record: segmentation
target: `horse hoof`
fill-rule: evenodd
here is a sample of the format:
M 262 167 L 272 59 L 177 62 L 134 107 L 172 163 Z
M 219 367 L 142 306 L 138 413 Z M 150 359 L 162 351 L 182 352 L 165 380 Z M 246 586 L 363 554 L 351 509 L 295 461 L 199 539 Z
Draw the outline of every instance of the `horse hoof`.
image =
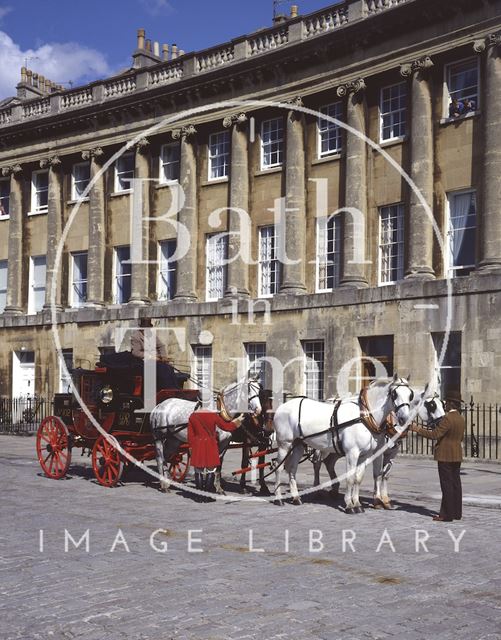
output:
M 283 500 L 279 499 L 275 499 L 274 502 L 275 505 L 280 506 L 284 506 L 284 504 Z
M 160 487 L 159 491 L 165 494 L 166 494 L 170 493 L 170 487 L 168 486 L 160 486 Z
M 302 505 L 302 502 L 300 497 L 295 497 L 294 499 L 293 497 L 292 503 L 293 505 L 298 506 Z
M 362 506 L 357 506 L 355 507 L 354 508 L 354 513 L 358 514 L 366 512 Z
M 348 514 L 354 514 L 356 513 L 354 509 L 355 508 L 350 507 L 346 507 L 345 509 L 345 513 Z
M 258 493 L 259 496 L 271 496 L 271 492 L 270 491 L 266 485 L 262 485 Z
M 383 508 L 386 510 L 394 510 L 397 508 L 390 502 L 383 502 Z

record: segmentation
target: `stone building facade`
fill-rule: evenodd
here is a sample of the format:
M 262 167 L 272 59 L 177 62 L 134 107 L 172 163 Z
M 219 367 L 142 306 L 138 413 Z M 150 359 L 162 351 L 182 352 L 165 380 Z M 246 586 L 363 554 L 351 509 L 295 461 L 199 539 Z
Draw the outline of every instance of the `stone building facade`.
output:
M 285 391 L 325 398 L 345 390 L 338 374 L 347 372 L 352 390 L 373 373 L 376 360 L 422 384 L 434 377 L 440 360 L 442 385 L 460 386 L 463 396 L 482 402 L 498 401 L 496 372 L 501 363 L 501 0 L 347 0 L 310 15 L 292 15 L 267 28 L 205 51 L 187 54 L 149 43 L 140 30 L 132 67 L 119 75 L 67 91 L 23 68 L 17 97 L 0 102 L 0 395 L 51 394 L 65 386 L 50 324 L 54 321 L 67 364 L 92 368 L 101 353 L 114 348 L 118 329 L 135 326 L 139 317 L 152 317 L 158 328 L 179 329 L 163 335 L 173 361 L 213 388 L 237 378 L 236 360 L 265 358 L 285 364 Z M 190 232 L 188 253 L 171 261 L 181 225 Z M 131 225 L 133 204 L 139 202 L 144 223 Z M 131 253 L 131 246 L 140 248 L 141 263 Z M 398 166 L 418 188 L 412 190 Z M 280 246 L 289 259 L 280 265 Z M 249 247 L 251 265 L 241 257 Z M 362 132 L 378 149 L 353 132 Z

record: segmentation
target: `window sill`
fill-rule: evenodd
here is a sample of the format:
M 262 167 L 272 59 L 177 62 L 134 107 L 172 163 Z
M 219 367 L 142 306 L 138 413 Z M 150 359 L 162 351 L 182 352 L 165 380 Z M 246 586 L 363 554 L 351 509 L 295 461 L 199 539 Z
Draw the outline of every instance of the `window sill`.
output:
M 481 115 L 481 111 L 477 110 L 478 111 L 473 111 L 458 117 L 448 117 L 440 119 L 440 125 L 447 125 L 451 123 L 460 122 L 476 117 Z
M 33 211 L 27 212 L 27 216 L 34 216 L 45 215 L 48 213 L 48 209 L 44 209 L 46 210 L 37 211 Z
M 10 219 L 10 215 L 3 215 L 1 216 L 0 217 L 0 221 L 10 220 L 8 219 Z
M 255 172 L 254 177 L 266 175 L 283 172 L 282 171 L 283 169 L 283 165 L 282 165 L 275 167 L 271 167 L 267 169 L 262 169 L 259 171 Z
M 380 148 L 384 148 L 393 146 L 401 144 L 407 141 L 408 140 L 408 136 L 401 136 L 403 137 L 394 138 L 378 142 Z M 374 151 L 376 151 L 377 152 L 378 151 L 374 149 Z
M 125 190 L 123 191 L 110 193 L 109 196 L 115 198 L 113 197 L 127 196 L 131 194 L 132 194 L 133 191 L 131 190 Z
M 229 182 L 229 178 L 228 176 L 220 178 L 214 179 L 213 179 L 201 182 L 200 186 L 204 187 L 209 186 L 228 183 Z
M 171 181 L 159 182 L 155 185 L 155 189 L 161 189 L 168 188 L 174 186 L 179 185 L 179 180 L 169 180 Z
M 89 198 L 88 196 L 84 198 L 82 198 L 72 199 L 66 202 L 67 205 L 70 206 L 87 202 L 89 202 Z
M 311 164 L 313 166 L 339 160 L 341 159 L 342 155 L 341 153 L 337 153 L 329 155 L 314 159 Z

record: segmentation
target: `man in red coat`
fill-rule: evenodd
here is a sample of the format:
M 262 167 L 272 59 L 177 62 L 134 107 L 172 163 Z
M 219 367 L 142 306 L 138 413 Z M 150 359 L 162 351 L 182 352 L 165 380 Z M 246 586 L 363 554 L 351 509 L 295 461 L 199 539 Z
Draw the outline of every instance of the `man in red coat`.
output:
M 209 411 L 197 411 L 191 414 L 188 424 L 188 441 L 191 448 L 191 463 L 195 469 L 195 483 L 197 489 L 210 492 L 214 490 L 216 468 L 221 465 L 216 432 L 217 427 L 224 431 L 233 432 L 241 425 L 245 418 L 244 414 L 230 421 L 224 420 L 218 413 Z

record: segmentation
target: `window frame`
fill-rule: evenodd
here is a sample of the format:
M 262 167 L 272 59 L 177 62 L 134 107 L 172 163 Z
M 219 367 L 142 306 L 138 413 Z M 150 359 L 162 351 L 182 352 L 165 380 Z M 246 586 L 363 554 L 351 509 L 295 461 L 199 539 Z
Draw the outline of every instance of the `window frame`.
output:
M 2 196 L 0 190 L 0 205 L 2 205 L 2 201 L 6 199 L 7 201 L 7 212 L 2 214 L 0 208 L 0 220 L 6 220 L 10 218 L 10 201 L 11 191 L 10 187 L 11 179 L 8 177 L 0 177 L 0 184 L 8 184 L 8 196 Z
M 88 250 L 78 250 L 80 251 L 71 252 L 70 257 L 71 257 L 70 264 L 69 292 L 68 301 L 71 308 L 83 308 L 88 300 Z M 87 279 L 78 281 L 81 284 L 85 284 L 85 300 L 76 302 L 75 289 L 75 257 L 85 255 L 87 258 L 87 263 L 86 267 L 87 275 Z
M 459 374 L 459 387 L 458 391 L 461 391 L 464 358 L 463 349 L 463 331 L 449 331 L 448 345 L 444 353 L 444 358 L 443 362 L 439 367 L 439 360 L 441 352 L 443 348 L 443 343 L 445 336 L 445 332 L 432 332 L 431 335 L 435 360 L 435 372 L 438 374 L 441 386 L 440 392 L 443 397 L 448 390 L 447 388 L 446 375 L 441 374 L 443 370 L 452 371 L 457 371 Z M 450 361 L 447 356 L 452 354 L 448 354 L 448 350 L 451 344 L 451 340 L 458 340 L 458 352 L 454 355 L 459 355 L 459 365 L 443 364 Z
M 204 408 L 208 409 L 213 408 L 214 402 L 212 389 L 213 389 L 214 372 L 213 363 L 213 350 L 212 345 L 192 345 L 193 359 L 193 363 L 192 378 L 196 388 L 200 390 Z M 204 360 L 208 360 L 209 366 L 207 382 L 204 378 L 205 374 L 204 371 L 199 377 L 199 364 L 201 364 L 204 369 Z M 202 351 L 207 352 L 209 355 L 201 355 Z
M 261 155 L 261 171 L 265 171 L 281 167 L 283 167 L 285 158 L 285 133 L 283 116 L 272 118 L 262 121 L 261 126 Z M 265 142 L 264 133 L 265 125 L 274 122 L 280 122 L 280 128 L 277 128 L 276 131 L 281 131 L 281 137 L 278 137 L 276 141 L 269 141 Z M 278 146 L 277 153 L 281 160 L 275 163 L 265 164 L 265 147 L 274 143 L 275 142 Z
M 317 159 L 321 159 L 341 155 L 343 148 L 343 135 L 341 127 L 329 121 L 326 121 L 325 129 L 322 129 L 320 124 L 323 119 L 319 116 L 317 119 Z M 343 113 L 343 102 L 340 100 L 320 107 L 319 111 L 325 115 L 341 120 Z M 327 133 L 330 133 L 331 128 L 335 133 L 335 139 L 339 141 L 339 145 L 333 150 L 322 152 L 322 134 Z M 334 107 L 340 113 L 331 114 L 323 111 Z M 329 135 L 327 139 L 331 139 Z
M 159 184 L 166 185 L 179 183 L 180 173 L 180 144 L 177 142 L 173 142 L 169 143 L 165 143 L 161 145 L 159 159 Z M 176 176 L 178 177 L 169 179 L 165 175 L 165 166 L 173 166 L 177 167 Z M 173 160 L 165 160 L 165 153 L 167 149 L 176 149 L 177 153 L 177 159 Z
M 446 192 L 445 237 L 446 250 L 444 252 L 444 273 L 447 278 L 466 277 L 471 273 L 461 274 L 457 274 L 457 271 L 468 269 L 470 272 L 476 269 L 478 256 L 477 246 L 478 234 L 478 190 L 474 188 L 468 188 Z M 451 199 L 455 196 L 474 194 L 475 198 L 475 227 L 465 227 L 465 229 L 474 229 L 474 241 L 475 264 L 469 265 L 453 266 L 454 258 L 452 239 L 454 238 L 454 230 L 451 226 L 451 214 L 452 210 L 451 205 Z
M 277 257 L 264 260 L 262 252 L 262 235 L 264 230 L 273 229 L 272 238 L 274 242 L 271 248 L 272 255 L 277 252 L 278 237 L 277 234 L 277 227 L 275 224 L 258 226 L 258 283 L 258 298 L 271 298 L 279 293 L 281 286 L 282 273 L 280 260 Z M 271 275 L 274 267 L 276 264 L 275 281 L 276 292 L 263 293 L 264 288 L 263 285 L 263 264 L 270 262 L 270 286 L 272 283 Z
M 130 262 L 130 245 L 119 245 L 114 247 L 114 258 L 113 263 L 114 267 L 113 278 L 113 303 L 117 305 L 122 305 L 126 304 L 131 300 L 122 301 L 119 300 L 119 293 L 120 289 L 118 285 L 118 278 L 128 277 L 131 284 L 132 270 L 132 265 Z M 119 250 L 129 248 L 129 263 L 125 261 L 122 263 L 119 259 Z M 129 264 L 130 269 L 130 273 L 126 274 L 119 274 L 119 268 L 122 264 Z
M 166 239 L 158 242 L 158 268 L 157 291 L 157 301 L 166 302 L 173 300 L 176 294 L 177 278 L 177 261 L 173 261 L 164 258 L 163 246 L 172 244 L 174 247 L 174 254 L 177 248 L 177 239 Z M 162 276 L 164 272 L 166 275 L 166 285 L 167 293 L 166 297 L 162 297 L 163 286 L 164 280 Z M 172 292 L 169 292 L 169 283 L 171 276 L 173 280 Z M 165 269 L 162 268 L 163 265 L 167 265 Z
M 30 210 L 28 213 L 29 216 L 46 214 L 48 211 L 48 204 L 49 182 L 49 170 L 45 169 L 38 170 L 32 171 L 31 180 L 31 189 Z M 38 175 L 47 175 L 47 189 L 37 190 L 36 181 Z M 37 198 L 38 194 L 43 192 L 47 192 L 47 205 L 39 207 L 37 203 Z
M 316 293 L 321 293 L 330 292 L 339 287 L 341 276 L 341 254 L 342 250 L 341 243 L 341 217 L 337 214 L 335 215 L 316 217 L 316 243 L 315 266 L 316 270 L 315 279 L 315 289 Z M 333 283 L 333 287 L 324 288 L 320 286 L 320 272 L 322 264 L 321 258 L 324 254 L 320 250 L 320 244 L 322 239 L 321 234 L 325 233 L 326 246 L 325 255 L 326 260 L 325 265 L 326 270 L 330 266 L 328 249 L 329 243 L 329 231 L 328 226 L 332 221 L 333 227 L 333 249 L 332 254 L 335 258 L 332 262 L 334 267 Z M 321 229 L 321 225 L 326 222 L 325 232 Z M 326 277 L 327 284 L 330 276 L 327 272 Z
M 258 371 L 255 371 L 254 366 L 261 359 L 261 363 L 259 375 L 260 376 L 259 381 L 262 386 L 265 387 L 266 369 L 266 342 L 249 342 L 244 344 L 245 352 L 247 360 L 247 371 L 249 376 L 256 375 Z M 258 350 L 262 349 L 263 355 L 256 356 Z M 254 350 L 254 354 L 249 353 Z
M 0 272 L 5 268 L 5 289 L 1 288 L 1 284 L 0 285 L 0 314 L 4 313 L 7 303 L 8 281 L 8 259 L 2 259 L 0 262 Z M 1 300 L 4 299 L 5 303 L 3 305 Z M 0 282 L 1 283 L 1 278 Z
M 89 199 L 88 195 L 84 197 L 80 196 L 76 191 L 76 184 L 79 182 L 85 181 L 81 179 L 77 180 L 75 174 L 76 167 L 77 168 L 85 167 L 88 168 L 89 177 L 86 185 L 82 191 L 86 189 L 90 183 L 91 178 L 90 171 L 90 162 L 85 161 L 72 164 L 71 177 L 71 199 L 73 202 L 78 201 L 85 201 Z
M 71 370 L 74 364 L 74 357 L 73 348 L 61 348 L 61 354 L 70 373 L 68 377 L 64 374 L 62 367 L 61 356 L 58 357 L 59 371 L 59 393 L 68 393 L 68 388 L 71 388 L 70 384 L 72 379 L 71 376 Z M 67 357 L 71 354 L 71 366 L 70 368 Z
M 443 88 L 443 116 L 445 120 L 451 120 L 449 113 L 449 108 L 452 102 L 452 99 L 449 87 L 449 72 L 451 67 L 465 63 L 475 61 L 476 65 L 477 79 L 477 90 L 475 111 L 469 112 L 469 114 L 476 113 L 480 110 L 481 106 L 482 87 L 481 86 L 481 75 L 480 56 L 470 56 L 444 65 Z M 453 120 L 460 120 L 468 114 L 463 114 L 457 118 L 453 118 Z
M 229 177 L 230 169 L 231 145 L 230 131 L 226 130 L 216 132 L 209 135 L 208 148 L 208 176 L 207 178 L 209 182 L 215 182 L 225 180 Z M 223 158 L 223 168 L 225 171 L 224 175 L 214 177 L 212 176 L 213 162 L 216 159 Z M 213 144 L 212 142 L 213 138 L 221 138 L 221 137 L 225 138 L 223 142 L 216 141 L 215 145 L 218 149 L 220 144 L 227 150 L 220 154 L 212 154 L 212 148 Z
M 378 286 L 388 286 L 396 284 L 404 279 L 405 271 L 405 202 L 399 202 L 378 207 Z M 382 216 L 383 210 L 392 208 L 399 207 L 399 214 L 396 218 L 400 221 L 400 227 L 397 232 L 401 239 L 383 246 L 392 246 L 396 245 L 400 248 L 401 252 L 397 253 L 397 265 L 396 269 L 397 273 L 397 280 L 383 281 L 382 274 L 383 250 L 382 235 Z M 395 269 L 390 265 L 390 273 Z
M 324 400 L 325 392 L 325 340 L 302 340 L 303 360 L 303 385 L 304 395 L 311 399 L 320 401 Z M 315 353 L 316 347 L 320 346 L 321 360 L 321 365 L 316 372 L 309 369 L 309 362 L 312 361 L 316 363 L 319 361 L 309 356 L 309 347 L 314 346 L 312 353 Z M 309 387 L 311 390 L 311 381 L 309 381 L 309 377 L 313 372 L 318 377 L 316 391 L 309 395 Z
M 130 169 L 126 171 L 125 170 L 119 171 L 119 163 L 124 161 L 127 158 L 132 158 L 133 164 L 132 177 L 127 179 L 135 179 L 135 156 L 134 152 L 127 152 L 115 161 L 114 166 L 114 194 L 127 194 L 132 192 L 132 185 L 127 188 L 122 188 L 120 181 L 120 176 L 123 174 L 129 173 L 132 171 Z
M 47 269 L 47 261 L 45 255 L 34 255 L 30 256 L 29 269 L 29 280 L 28 303 L 28 308 L 27 315 L 35 315 L 42 312 L 45 304 Z M 35 266 L 35 260 L 44 258 L 45 264 L 45 274 L 43 290 L 44 292 L 44 303 L 40 309 L 35 309 L 35 299 L 36 295 L 35 290 L 34 274 Z M 42 290 L 42 287 L 37 287 L 37 290 Z
M 379 139 L 380 143 L 389 143 L 403 140 L 407 137 L 408 133 L 409 96 L 408 86 L 406 82 L 402 81 L 381 88 L 379 95 Z M 395 111 L 383 112 L 383 92 L 394 88 L 396 87 L 400 87 L 404 89 L 406 102 L 404 110 L 401 108 Z M 391 114 L 391 115 L 404 112 L 405 117 L 404 121 L 405 125 L 403 134 L 397 135 L 392 135 L 388 138 L 384 138 L 384 116 Z M 394 124 L 392 116 L 392 121 L 391 128 L 392 132 L 396 125 Z M 402 96 L 398 95 L 399 101 Z M 397 125 L 401 127 L 401 122 Z
M 227 287 L 227 266 L 229 245 L 227 232 L 219 232 L 206 235 L 205 250 L 205 265 L 206 287 L 206 301 L 210 302 L 219 300 L 223 298 Z M 215 274 L 217 269 L 222 269 L 222 291 L 220 296 L 215 297 L 211 295 L 211 277 Z M 212 254 L 217 257 L 219 241 L 222 241 L 224 254 L 221 263 L 210 263 L 210 255 Z M 212 241 L 216 245 L 212 248 Z

